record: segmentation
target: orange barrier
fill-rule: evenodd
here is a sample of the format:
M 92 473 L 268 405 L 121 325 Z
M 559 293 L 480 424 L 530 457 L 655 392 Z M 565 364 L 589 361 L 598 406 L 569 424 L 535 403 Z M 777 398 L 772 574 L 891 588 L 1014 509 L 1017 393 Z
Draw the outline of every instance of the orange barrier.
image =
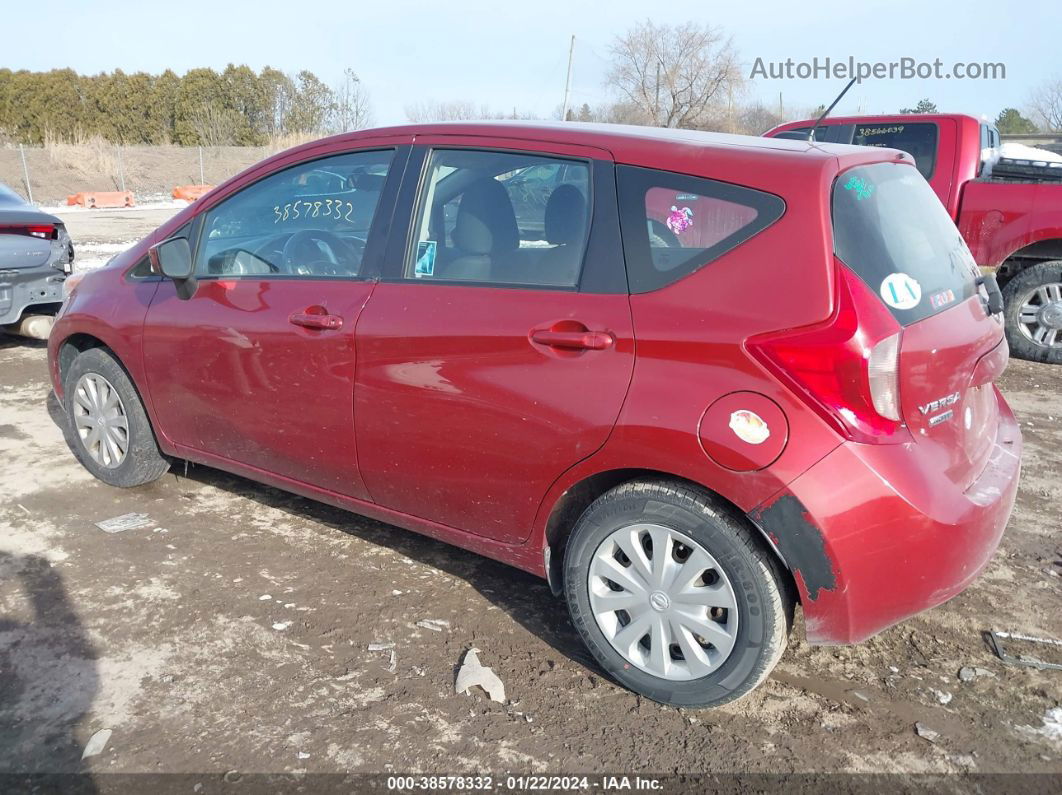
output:
M 81 192 L 67 196 L 67 205 L 71 206 L 78 205 L 90 208 L 132 207 L 135 203 L 133 193 L 129 191 L 92 191 L 90 192 Z
M 194 202 L 213 189 L 214 185 L 181 185 L 173 188 L 172 195 L 174 199 L 182 199 L 190 202 Z

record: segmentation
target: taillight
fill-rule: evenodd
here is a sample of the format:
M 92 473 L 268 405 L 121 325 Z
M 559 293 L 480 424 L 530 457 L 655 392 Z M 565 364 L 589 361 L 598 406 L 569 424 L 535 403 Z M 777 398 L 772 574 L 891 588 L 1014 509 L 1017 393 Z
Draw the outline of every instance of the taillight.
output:
M 876 411 L 884 418 L 897 421 L 901 420 L 899 401 L 899 354 L 901 334 L 897 333 L 877 343 L 871 348 L 868 360 L 868 377 L 872 403 Z
M 865 284 L 838 261 L 836 267 L 836 307 L 830 318 L 823 323 L 799 329 L 761 335 L 747 340 L 748 351 L 773 374 L 848 439 L 860 442 L 900 442 L 908 438 L 899 408 L 899 375 L 898 371 L 901 330 L 897 322 Z
M 44 239 L 57 239 L 57 233 L 55 225 L 0 225 L 0 234 L 12 234 L 32 236 Z

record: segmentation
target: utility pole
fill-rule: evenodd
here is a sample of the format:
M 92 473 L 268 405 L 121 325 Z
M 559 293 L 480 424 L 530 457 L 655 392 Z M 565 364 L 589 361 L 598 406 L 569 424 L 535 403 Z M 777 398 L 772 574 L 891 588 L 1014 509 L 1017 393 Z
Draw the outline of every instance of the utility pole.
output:
M 567 121 L 570 101 L 570 93 L 573 64 L 573 60 L 575 37 L 573 33 L 570 40 L 570 44 L 567 71 L 561 117 L 561 121 Z
M 20 142 L 19 146 L 19 150 L 21 157 L 28 200 L 32 205 L 33 201 L 33 198 L 28 169 L 23 145 Z
M 658 57 L 656 68 L 655 93 L 655 101 L 653 113 L 655 125 L 659 126 L 660 106 L 660 82 L 661 62 Z
M 727 82 L 728 102 L 727 116 L 728 118 L 728 128 L 727 132 L 731 133 L 735 133 L 734 116 L 733 109 L 734 105 L 733 98 L 733 84 L 729 81 Z

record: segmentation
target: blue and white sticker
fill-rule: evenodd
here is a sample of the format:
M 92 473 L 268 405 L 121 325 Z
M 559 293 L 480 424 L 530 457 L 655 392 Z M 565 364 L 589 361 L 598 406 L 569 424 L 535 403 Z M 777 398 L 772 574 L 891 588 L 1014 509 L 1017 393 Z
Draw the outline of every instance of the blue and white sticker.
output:
M 419 242 L 414 274 L 417 279 L 426 276 L 431 277 L 434 273 L 434 267 L 437 250 L 437 245 L 436 241 L 428 240 Z
M 907 274 L 900 272 L 890 274 L 885 278 L 880 287 L 880 295 L 887 305 L 897 310 L 909 310 L 918 306 L 922 298 L 922 288 L 918 281 Z

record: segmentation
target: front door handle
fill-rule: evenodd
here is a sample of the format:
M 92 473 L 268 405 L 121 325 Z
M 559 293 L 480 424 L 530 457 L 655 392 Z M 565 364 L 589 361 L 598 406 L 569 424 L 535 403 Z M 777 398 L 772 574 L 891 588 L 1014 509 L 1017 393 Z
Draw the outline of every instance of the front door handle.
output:
M 573 350 L 602 350 L 606 349 L 614 344 L 614 337 L 609 332 L 584 330 L 576 331 L 557 331 L 549 329 L 532 331 L 531 338 L 535 343 L 551 347 Z
M 321 307 L 310 307 L 306 311 L 293 313 L 289 317 L 289 322 L 294 325 L 312 329 L 340 329 L 344 323 L 341 316 L 329 314 Z

